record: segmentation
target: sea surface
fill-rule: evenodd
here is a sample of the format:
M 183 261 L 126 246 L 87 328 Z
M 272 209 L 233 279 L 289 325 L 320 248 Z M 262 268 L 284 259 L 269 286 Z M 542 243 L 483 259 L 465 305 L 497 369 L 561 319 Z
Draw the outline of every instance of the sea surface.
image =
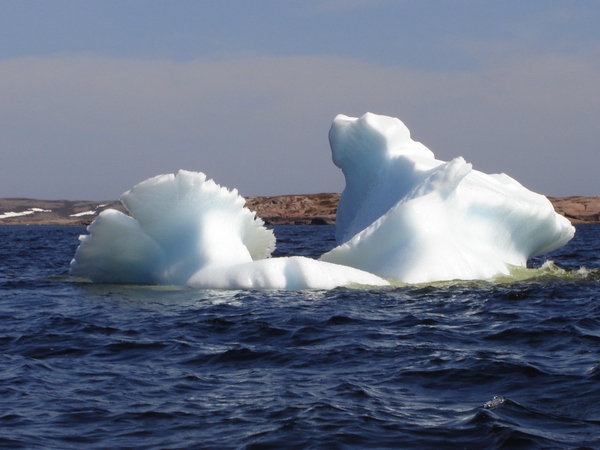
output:
M 31 449 L 331 449 L 335 448 L 446 449 L 600 449 L 600 225 L 581 225 L 573 241 L 555 253 L 531 261 L 532 269 L 517 271 L 514 276 L 497 282 L 457 282 L 375 289 L 337 289 L 325 291 L 225 291 L 149 286 L 97 285 L 70 279 L 67 271 L 84 227 L 0 226 L 0 448 Z M 275 226 L 279 255 L 298 254 L 316 257 L 333 246 L 332 226 Z

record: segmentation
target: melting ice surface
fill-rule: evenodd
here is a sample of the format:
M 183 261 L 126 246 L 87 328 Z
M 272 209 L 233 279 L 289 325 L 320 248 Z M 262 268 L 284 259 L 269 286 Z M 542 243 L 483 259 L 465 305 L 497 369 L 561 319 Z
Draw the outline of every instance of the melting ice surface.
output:
M 197 288 L 250 289 L 326 289 L 353 284 L 382 286 L 390 283 L 375 275 L 353 268 L 297 256 L 293 257 L 267 259 L 275 248 L 275 238 L 272 231 L 265 228 L 263 222 L 244 206 L 245 202 L 235 190 L 231 191 L 206 178 L 202 173 L 180 171 L 175 175 L 161 175 L 142 182 L 121 196 L 121 200 L 133 218 L 115 210 L 104 210 L 88 228 L 89 234 L 80 237 L 81 243 L 71 264 L 71 275 L 88 278 L 97 283 L 119 283 L 185 285 Z
M 333 161 L 345 173 L 346 185 L 339 203 L 336 221 L 336 238 L 340 245 L 322 256 L 322 260 L 359 268 L 389 279 L 410 283 L 418 283 L 460 279 L 464 280 L 487 279 L 509 273 L 509 266 L 525 267 L 528 258 L 548 252 L 563 246 L 573 237 L 575 230 L 568 220 L 556 213 L 547 197 L 532 192 L 505 174 L 485 174 L 475 170 L 460 157 L 448 162 L 437 160 L 429 149 L 411 139 L 409 130 L 399 119 L 368 113 L 359 118 L 338 115 L 329 132 Z
M 175 175 L 160 175 L 140 183 L 120 197 L 132 218 L 115 210 L 103 211 L 88 228 L 89 234 L 80 237 L 81 243 L 71 264 L 71 274 L 102 283 L 122 283 L 186 285 L 197 288 L 248 289 L 326 289 L 353 284 L 382 286 L 390 284 L 386 279 L 409 283 L 418 283 L 460 279 L 485 279 L 508 274 L 510 265 L 525 267 L 528 258 L 562 247 L 574 236 L 574 229 L 567 219 L 557 214 L 544 196 L 531 192 L 505 174 L 489 175 L 476 171 L 460 157 L 448 162 L 438 161 L 429 149 L 410 138 L 410 132 L 399 119 L 367 113 L 360 118 L 336 116 L 329 134 L 333 160 L 346 176 L 346 186 L 339 203 L 336 221 L 337 247 L 323 255 L 319 261 L 303 257 L 269 258 L 275 246 L 274 234 L 244 206 L 245 200 L 236 193 L 218 185 L 201 173 L 180 171 Z

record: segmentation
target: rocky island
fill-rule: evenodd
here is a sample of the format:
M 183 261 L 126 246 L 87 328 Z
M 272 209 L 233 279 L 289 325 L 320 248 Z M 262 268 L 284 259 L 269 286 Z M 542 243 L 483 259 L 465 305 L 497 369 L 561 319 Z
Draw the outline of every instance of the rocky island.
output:
M 19 198 L 0 199 L 0 225 L 89 225 L 100 212 L 110 208 L 125 211 L 121 203 L 115 200 L 103 202 L 56 200 L 42 200 Z M 288 195 L 261 197 L 246 197 L 246 206 L 264 220 L 267 225 L 296 224 L 311 224 L 315 225 L 334 224 L 340 193 L 322 193 L 320 194 Z M 600 196 L 594 197 L 573 196 L 562 198 L 549 197 L 557 212 L 565 216 L 573 223 L 600 223 Z

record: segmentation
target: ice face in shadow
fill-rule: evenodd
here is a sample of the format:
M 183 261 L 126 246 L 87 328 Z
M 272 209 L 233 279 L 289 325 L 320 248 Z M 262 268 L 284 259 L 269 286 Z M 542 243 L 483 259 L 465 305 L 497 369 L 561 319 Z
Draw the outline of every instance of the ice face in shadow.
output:
M 115 210 L 103 211 L 88 228 L 89 234 L 80 237 L 81 242 L 71 263 L 71 275 L 88 278 L 94 282 L 107 283 L 182 285 L 199 288 L 248 289 L 327 289 L 351 284 L 372 285 L 386 285 L 390 283 L 378 277 L 354 268 L 298 257 L 268 259 L 275 247 L 275 238 L 272 231 L 265 228 L 263 221 L 245 207 L 245 200 L 234 190 L 230 191 L 210 180 L 202 173 L 180 171 L 176 174 L 160 175 L 140 183 L 121 196 L 121 200 L 133 218 Z
M 423 145 L 411 139 L 409 129 L 398 119 L 368 113 L 358 119 L 339 114 L 335 119 L 329 134 L 333 161 L 344 173 L 346 186 L 339 203 L 336 221 L 336 238 L 340 245 L 324 255 L 321 260 L 352 266 L 387 278 L 409 283 L 419 283 L 459 279 L 486 279 L 509 272 L 508 265 L 525 267 L 528 258 L 551 251 L 564 245 L 573 237 L 575 229 L 567 219 L 555 213 L 547 197 L 531 192 L 506 174 L 489 175 L 476 171 L 460 157 L 446 163 L 435 159 L 433 153 Z

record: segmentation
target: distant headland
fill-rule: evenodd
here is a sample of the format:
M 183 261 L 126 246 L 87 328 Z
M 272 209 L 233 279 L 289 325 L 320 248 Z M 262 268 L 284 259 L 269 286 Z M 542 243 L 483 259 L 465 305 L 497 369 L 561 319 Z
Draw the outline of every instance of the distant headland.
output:
M 0 199 L 0 225 L 89 225 L 101 211 L 111 208 L 126 212 L 119 201 L 94 202 L 90 201 L 43 200 L 19 198 Z M 334 224 L 340 193 L 322 193 L 321 194 L 287 195 L 264 197 L 246 197 L 246 206 L 264 220 L 267 225 L 300 224 L 311 224 L 315 225 Z M 573 223 L 600 223 L 600 196 L 594 197 L 573 196 L 561 198 L 548 197 L 557 212 L 567 218 Z

